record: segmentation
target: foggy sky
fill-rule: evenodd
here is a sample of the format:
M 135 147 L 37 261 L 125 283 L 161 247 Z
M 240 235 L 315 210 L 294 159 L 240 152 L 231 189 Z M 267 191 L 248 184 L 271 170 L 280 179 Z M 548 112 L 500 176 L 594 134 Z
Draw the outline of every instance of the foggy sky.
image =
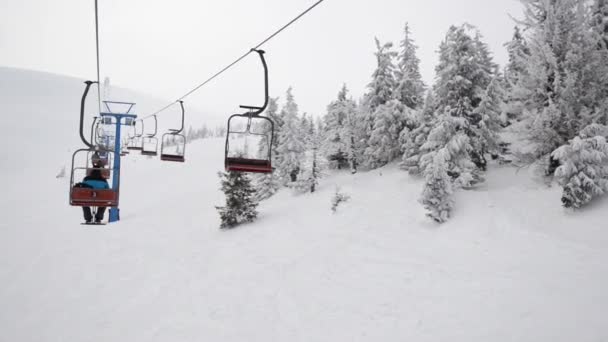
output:
M 397 44 L 402 39 L 404 24 L 409 22 L 418 47 L 424 81 L 432 85 L 437 57 L 436 51 L 449 26 L 466 22 L 477 26 L 490 46 L 498 63 L 504 66 L 506 55 L 503 44 L 511 39 L 514 23 L 510 16 L 521 17 L 521 4 L 515 0 L 327 0 L 311 13 L 265 46 L 270 70 L 270 96 L 283 96 L 287 87 L 292 86 L 301 111 L 317 115 L 323 114 L 328 103 L 335 98 L 342 84 L 346 82 L 355 99 L 363 94 L 374 68 L 374 37 Z M 213 1 L 191 0 L 100 0 L 102 77 L 109 76 L 112 84 L 136 90 L 169 101 L 174 100 L 245 52 L 310 5 L 315 0 L 233 0 Z M 95 79 L 94 0 L 0 0 L 0 65 L 46 71 L 89 79 Z M 248 59 L 208 86 L 190 97 L 186 101 L 216 114 L 231 114 L 241 104 L 259 104 L 262 94 L 261 66 L 254 54 Z

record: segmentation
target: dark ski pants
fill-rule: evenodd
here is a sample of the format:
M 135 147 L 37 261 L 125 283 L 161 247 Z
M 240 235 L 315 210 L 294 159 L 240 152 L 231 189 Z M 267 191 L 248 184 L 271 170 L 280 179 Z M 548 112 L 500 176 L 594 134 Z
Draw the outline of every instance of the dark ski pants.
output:
M 83 212 L 85 221 L 89 222 L 92 221 L 93 217 L 92 212 L 90 207 L 83 207 Z M 102 221 L 105 213 L 106 207 L 98 207 L 96 212 L 95 219 L 97 221 Z

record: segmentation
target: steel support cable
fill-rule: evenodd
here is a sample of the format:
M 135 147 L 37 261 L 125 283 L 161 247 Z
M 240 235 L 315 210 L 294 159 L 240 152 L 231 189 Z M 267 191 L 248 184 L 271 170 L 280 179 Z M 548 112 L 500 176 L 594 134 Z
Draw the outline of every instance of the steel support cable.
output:
M 95 14 L 96 36 L 96 48 L 97 70 L 97 79 L 98 105 L 99 113 L 101 113 L 101 94 L 100 71 L 100 55 L 99 32 L 99 27 L 98 4 L 98 0 L 95 0 Z
M 181 101 L 212 81 L 241 61 L 254 51 L 258 49 L 296 22 L 323 2 L 326 0 L 318 0 L 318 1 L 301 13 L 296 17 L 259 43 L 254 47 L 231 63 L 209 78 L 185 94 L 175 101 L 160 109 L 154 113 L 142 118 L 142 120 L 158 115 Z

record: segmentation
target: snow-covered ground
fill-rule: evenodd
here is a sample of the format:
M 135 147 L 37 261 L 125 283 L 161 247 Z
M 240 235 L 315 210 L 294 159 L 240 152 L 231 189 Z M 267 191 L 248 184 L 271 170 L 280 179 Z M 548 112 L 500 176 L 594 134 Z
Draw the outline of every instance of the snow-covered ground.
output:
M 81 227 L 81 209 L 67 206 L 67 179 L 54 179 L 61 166 L 68 165 L 69 151 L 78 146 L 76 127 L 81 81 L 48 75 L 49 98 L 15 90 L 11 94 L 0 76 L 0 110 L 4 115 L 0 171 L 5 187 L 0 206 L 0 341 L 484 341 L 608 341 L 608 270 L 608 200 L 601 200 L 580 212 L 568 212 L 559 206 L 559 188 L 548 188 L 527 173 L 510 167 L 492 166 L 482 189 L 459 193 L 453 219 L 440 227 L 426 218 L 418 200 L 422 182 L 393 167 L 362 174 L 330 173 L 316 194 L 296 196 L 286 190 L 260 205 L 258 221 L 229 231 L 219 231 L 219 219 L 214 206 L 224 204 L 217 175 L 223 164 L 223 139 L 200 140 L 188 146 L 185 164 L 170 164 L 140 156 L 131 156 L 124 160 L 121 196 L 121 223 L 99 227 Z M 337 185 L 352 198 L 333 215 L 329 204 Z M 37 73 L 10 71 L 25 84 L 37 80 Z M 23 103 L 19 118 L 7 116 Z

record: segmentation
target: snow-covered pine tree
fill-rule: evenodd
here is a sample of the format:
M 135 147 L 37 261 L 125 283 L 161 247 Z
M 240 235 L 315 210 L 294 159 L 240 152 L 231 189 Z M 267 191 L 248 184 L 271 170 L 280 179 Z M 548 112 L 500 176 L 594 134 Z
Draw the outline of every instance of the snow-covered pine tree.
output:
M 267 117 L 274 123 L 272 125 L 265 121 L 261 122 L 261 127 L 256 131 L 261 132 L 268 132 L 266 139 L 259 139 L 258 156 L 260 159 L 264 159 L 268 156 L 270 140 L 272 140 L 272 165 L 275 165 L 275 161 L 279 159 L 277 150 L 279 137 L 283 124 L 283 120 L 278 112 L 278 103 L 277 105 L 278 98 L 270 98 L 267 108 L 264 114 Z M 274 132 L 270 131 L 274 128 Z M 271 137 L 270 133 L 274 133 Z
M 254 176 L 255 193 L 254 198 L 256 202 L 260 202 L 264 200 L 268 199 L 277 193 L 281 186 L 278 176 L 274 173 L 265 174 Z
M 308 115 L 307 113 L 303 113 L 301 118 L 300 121 L 300 131 L 302 139 L 307 146 L 310 145 L 312 139 L 315 132 L 314 122 L 313 118 Z
M 608 135 L 608 127 L 602 125 L 592 124 L 581 131 L 580 136 L 575 137 L 570 143 L 559 148 L 552 153 L 553 158 L 561 162 L 561 166 L 556 170 L 555 175 L 558 182 L 563 188 L 562 201 L 563 205 L 567 208 L 579 208 L 588 203 L 594 198 L 605 194 L 608 189 L 608 144 L 605 139 Z
M 219 174 L 221 181 L 221 189 L 226 196 L 226 204 L 222 207 L 216 207 L 220 215 L 221 221 L 220 229 L 232 228 L 242 223 L 253 222 L 257 216 L 258 213 L 256 209 L 258 204 L 253 198 L 255 191 L 248 176 L 244 173 L 236 172 L 224 172 Z
M 417 51 L 418 47 L 415 43 L 411 36 L 411 32 L 408 23 L 406 23 L 404 32 L 405 36 L 400 45 L 401 49 L 398 56 L 398 60 L 396 72 L 396 82 L 397 86 L 395 92 L 395 98 L 399 100 L 404 105 L 412 109 L 416 109 L 422 106 L 424 102 L 424 98 L 425 86 L 421 76 L 419 67 L 420 61 L 417 55 Z
M 513 38 L 509 43 L 505 44 L 509 57 L 509 61 L 507 65 L 504 69 L 505 89 L 505 104 L 504 117 L 501 118 L 503 124 L 509 125 L 520 119 L 523 112 L 523 104 L 526 95 L 521 93 L 520 89 L 516 87 L 522 77 L 526 72 L 526 61 L 530 54 L 528 46 L 520 28 L 517 25 L 514 30 Z
M 495 76 L 490 83 L 481 98 L 480 104 L 474 111 L 475 114 L 479 115 L 480 119 L 479 123 L 472 128 L 475 132 L 475 136 L 479 138 L 473 142 L 478 145 L 473 148 L 477 151 L 484 155 L 489 153 L 496 157 L 500 152 L 500 140 L 498 134 L 501 128 L 501 106 L 504 95 L 499 76 Z M 485 170 L 484 164 L 480 169 Z
M 277 170 L 282 180 L 283 185 L 287 185 L 296 181 L 301 168 L 301 165 L 306 149 L 305 141 L 303 139 L 303 133 L 300 126 L 300 120 L 298 117 L 298 107 L 296 103 L 290 86 L 287 92 L 286 101 L 281 114 L 283 122 L 279 136 L 279 144 L 277 147 Z
M 336 213 L 338 208 L 342 203 L 347 203 L 350 199 L 350 195 L 346 194 L 342 192 L 341 191 L 340 187 L 336 187 L 336 189 L 331 201 L 331 209 L 334 214 Z
M 407 123 L 412 121 L 414 117 L 413 110 L 406 106 L 398 100 L 391 100 L 377 108 L 373 116 L 374 120 L 373 129 L 371 133 L 365 153 L 366 164 L 372 168 L 376 168 L 381 167 L 398 158 L 401 154 L 401 148 L 399 138 Z
M 391 42 L 381 44 L 379 40 L 375 37 L 375 41 L 377 50 L 375 54 L 377 62 L 377 66 L 372 75 L 372 81 L 367 85 L 368 90 L 360 104 L 359 109 L 359 116 L 361 133 L 361 151 L 365 151 L 368 146 L 367 144 L 371 136 L 375 119 L 374 114 L 379 106 L 385 104 L 394 98 L 397 85 L 395 77 L 396 68 L 394 64 L 393 59 L 397 56 L 397 52 L 392 50 L 393 46 Z
M 344 105 L 346 116 L 346 123 L 342 133 L 343 139 L 346 141 L 347 153 L 351 174 L 357 173 L 362 157 L 363 151 L 365 132 L 362 128 L 367 126 L 365 122 L 358 120 L 361 116 L 361 109 L 351 97 L 347 99 Z
M 418 60 L 415 53 L 417 48 L 409 36 L 409 29 L 406 25 L 406 37 L 403 43 L 404 50 L 401 57 L 398 71 L 392 61 L 398 54 L 392 50 L 392 43 L 387 43 L 383 45 L 376 39 L 377 53 L 377 68 L 373 74 L 372 81 L 368 86 L 369 91 L 366 97 L 366 106 L 370 111 L 365 121 L 369 124 L 366 133 L 367 141 L 364 152 L 365 164 L 372 168 L 376 168 L 385 165 L 399 156 L 400 150 L 399 136 L 405 127 L 408 119 L 412 117 L 411 107 L 405 106 L 405 102 L 415 106 L 424 89 L 418 69 Z M 399 77 L 398 81 L 395 76 Z
M 267 108 L 265 112 L 266 117 L 267 116 L 274 122 L 276 131 L 280 131 L 280 129 L 283 125 L 282 113 L 280 113 L 278 108 L 279 108 L 278 104 L 279 98 L 277 97 L 275 98 L 269 98 L 269 100 Z
M 507 88 L 510 89 L 518 83 L 521 77 L 526 71 L 525 61 L 528 57 L 530 53 L 525 39 L 519 26 L 515 26 L 513 36 L 511 41 L 505 44 L 509 58 L 508 63 L 504 69 L 504 77 L 506 81 Z
M 603 109 L 606 103 L 608 66 L 606 60 L 605 49 L 598 49 L 599 39 L 593 28 L 592 12 L 585 2 L 574 0 L 555 0 L 551 1 L 531 0 L 523 0 L 526 7 L 526 17 L 522 22 L 529 33 L 528 44 L 530 55 L 526 60 L 526 71 L 522 76 L 514 90 L 520 94 L 519 98 L 525 99 L 524 106 L 524 115 L 527 123 L 529 140 L 535 145 L 533 157 L 540 159 L 549 156 L 549 166 L 546 170 L 547 174 L 552 174 L 559 165 L 549 154 L 557 148 L 575 137 L 582 128 L 595 121 L 599 121 L 605 114 Z
M 601 40 L 600 42 L 603 43 L 603 48 L 608 49 L 608 0 L 595 0 L 593 7 L 593 14 L 594 26 L 600 36 Z
M 420 201 L 428 212 L 427 215 L 438 223 L 444 223 L 449 219 L 451 211 L 453 207 L 452 190 L 452 182 L 447 169 L 447 150 L 444 148 L 432 154 L 432 159 L 424 171 L 425 183 Z
M 348 98 L 348 90 L 345 84 L 344 84 L 338 95 L 337 100 L 331 102 L 328 106 L 327 113 L 324 117 L 324 129 L 322 149 L 323 147 L 323 153 L 330 162 L 330 168 L 339 169 L 350 167 L 352 172 L 356 172 L 357 162 L 357 153 L 356 149 L 357 115 L 356 103 L 352 99 Z
M 446 113 L 439 115 L 435 126 L 428 135 L 427 140 L 421 148 L 422 156 L 419 163 L 421 170 L 425 176 L 426 169 L 435 161 L 435 156 L 439 151 L 443 150 L 443 159 L 447 164 L 444 168 L 446 169 L 453 183 L 460 188 L 470 188 L 481 181 L 479 170 L 476 165 L 472 162 L 470 153 L 473 149 L 470 138 L 466 135 L 466 129 L 469 125 L 465 118 L 451 116 Z
M 344 84 L 338 95 L 337 100 L 333 101 L 328 105 L 326 114 L 324 117 L 324 128 L 325 126 L 324 136 L 323 153 L 329 161 L 331 169 L 341 169 L 348 166 L 347 146 L 348 142 L 344 140 L 343 133 L 346 122 L 346 114 L 344 111 L 344 102 L 346 99 L 348 91 L 345 84 Z
M 478 32 L 472 25 L 464 25 L 459 27 L 451 26 L 445 39 L 440 46 L 440 62 L 436 69 L 437 75 L 437 81 L 434 88 L 438 115 L 445 115 L 458 118 L 462 118 L 466 120 L 464 125 L 458 125 L 468 137 L 472 148 L 469 152 L 471 160 L 481 169 L 485 168 L 486 162 L 484 152 L 480 147 L 484 145 L 478 142 L 481 138 L 478 134 L 478 130 L 482 121 L 482 115 L 476 111 L 492 79 L 495 75 L 496 68 L 491 59 L 486 45 L 481 40 Z M 469 35 L 471 31 L 475 34 L 475 39 Z
M 322 171 L 326 166 L 321 157 L 319 151 L 322 143 L 321 132 L 313 128 L 308 141 L 305 159 L 302 164 L 302 169 L 297 181 L 294 185 L 295 190 L 300 193 L 315 192 L 319 184 L 319 180 L 322 176 Z
M 421 155 L 421 148 L 426 141 L 429 134 L 433 127 L 436 120 L 436 103 L 434 99 L 433 91 L 429 90 L 423 107 L 416 121 L 416 127 L 410 131 L 403 130 L 400 136 L 401 148 L 403 154 L 402 161 L 400 165 L 402 169 L 407 170 L 410 174 L 417 175 L 421 173 L 421 171 L 419 163 Z
M 397 83 L 395 79 L 395 71 L 396 69 L 393 60 L 398 54 L 392 50 L 394 43 L 388 42 L 382 45 L 376 37 L 375 40 L 377 50 L 375 54 L 377 61 L 377 67 L 372 76 L 372 80 L 368 86 L 367 101 L 369 105 L 370 113 L 373 113 L 377 108 L 393 99 Z
M 599 56 L 600 60 L 608 61 L 608 0 L 596 0 L 593 9 L 592 26 L 594 27 L 594 31 L 596 35 L 596 39 L 600 48 L 597 52 Z M 608 86 L 604 86 L 603 93 L 604 101 L 600 104 L 596 110 L 595 121 L 604 125 L 608 125 Z M 604 79 L 608 78 L 608 71 L 604 69 L 606 71 L 599 71 L 604 74 Z M 608 69 L 608 62 L 603 66 Z
M 187 129 L 186 137 L 187 141 L 191 141 L 196 140 L 196 137 L 195 132 L 192 126 L 189 126 L 188 131 Z
M 254 196 L 256 201 L 260 202 L 273 196 L 281 188 L 281 182 L 279 172 L 272 172 L 274 173 L 258 175 L 254 177 L 254 182 L 256 191 Z M 281 132 L 284 123 L 282 118 L 278 111 L 278 98 L 270 98 L 267 108 L 264 115 L 271 119 L 274 125 L 274 134 L 272 137 L 272 159 L 271 164 L 276 167 L 277 160 L 280 160 L 279 153 L 277 150 L 280 132 Z M 268 139 L 260 139 L 259 146 L 258 155 L 260 159 L 268 158 L 269 140 L 271 137 L 269 135 Z M 262 131 L 268 132 L 271 128 L 270 124 L 264 123 Z

